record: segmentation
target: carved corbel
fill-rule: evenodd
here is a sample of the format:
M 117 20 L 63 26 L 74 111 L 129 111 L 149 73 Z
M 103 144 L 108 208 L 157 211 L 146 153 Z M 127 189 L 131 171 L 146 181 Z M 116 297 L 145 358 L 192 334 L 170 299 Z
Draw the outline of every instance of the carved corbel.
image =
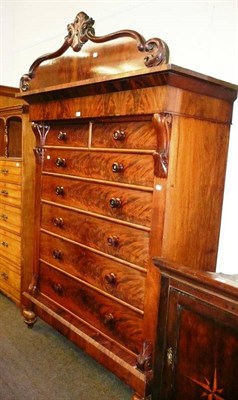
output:
M 31 283 L 30 284 L 28 288 L 28 292 L 33 296 L 36 296 L 38 292 L 38 278 L 39 280 L 38 274 L 34 274 L 32 277 Z
M 32 123 L 32 129 L 36 137 L 37 141 L 38 144 L 39 142 L 39 146 L 37 146 L 34 148 L 34 152 L 36 159 L 37 162 L 41 164 L 43 163 L 44 155 L 44 151 L 43 146 L 44 146 L 47 135 L 50 129 L 50 126 L 42 124 Z
M 154 155 L 155 169 L 155 175 L 160 178 L 167 178 L 168 173 L 169 159 L 169 151 L 171 135 L 172 123 L 172 115 L 168 113 L 161 113 L 159 114 L 154 114 L 153 119 L 153 123 L 154 127 L 157 132 L 157 151 Z
M 167 63 L 169 58 L 169 49 L 166 43 L 162 40 L 158 38 L 153 38 L 146 41 L 142 35 L 133 30 L 122 30 L 103 36 L 95 36 L 95 32 L 93 26 L 95 21 L 84 12 L 79 12 L 76 16 L 74 22 L 67 25 L 68 34 L 65 38 L 63 45 L 59 49 L 52 53 L 48 53 L 37 58 L 30 67 L 28 72 L 21 77 L 20 84 L 20 90 L 23 92 L 28 91 L 30 87 L 30 81 L 34 78 L 36 70 L 41 63 L 48 60 L 54 59 L 62 55 L 70 46 L 75 52 L 79 52 L 84 44 L 89 40 L 95 43 L 102 43 L 119 38 L 126 37 L 130 37 L 136 41 L 138 51 L 144 53 L 144 63 L 146 67 L 156 66 L 160 64 Z
M 138 355 L 137 360 L 137 368 L 143 372 L 148 372 L 152 371 L 152 352 L 153 350 L 151 342 L 145 341 L 144 340 L 142 347 L 141 353 Z

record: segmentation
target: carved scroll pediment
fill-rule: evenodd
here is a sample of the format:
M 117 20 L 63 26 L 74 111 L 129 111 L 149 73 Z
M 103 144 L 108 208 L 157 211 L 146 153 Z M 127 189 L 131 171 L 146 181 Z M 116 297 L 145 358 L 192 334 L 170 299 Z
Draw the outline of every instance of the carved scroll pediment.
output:
M 94 23 L 96 22 L 84 12 L 79 12 L 76 16 L 74 22 L 67 25 L 68 34 L 67 34 L 61 47 L 53 53 L 49 53 L 37 58 L 31 66 L 28 72 L 21 77 L 20 84 L 20 89 L 23 93 L 30 89 L 30 83 L 36 73 L 37 68 L 45 61 L 54 59 L 59 57 L 65 53 L 67 49 L 72 48 L 74 52 L 79 52 L 87 41 L 90 41 L 94 43 L 104 43 L 115 39 L 127 37 L 131 38 L 136 41 L 137 50 L 142 53 L 145 67 L 151 67 L 166 63 L 168 62 L 169 54 L 169 50 L 167 44 L 162 40 L 158 38 L 154 38 L 147 40 L 140 34 L 133 30 L 122 30 L 102 36 L 95 36 Z

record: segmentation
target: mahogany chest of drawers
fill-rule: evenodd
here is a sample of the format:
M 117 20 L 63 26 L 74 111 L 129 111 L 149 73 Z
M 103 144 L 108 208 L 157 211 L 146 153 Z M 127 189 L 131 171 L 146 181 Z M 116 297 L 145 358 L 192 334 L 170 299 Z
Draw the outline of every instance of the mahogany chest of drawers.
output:
M 151 398 L 159 294 L 160 290 L 158 270 L 151 259 L 157 255 L 167 256 L 192 268 L 215 270 L 229 134 L 233 102 L 236 97 L 236 88 L 232 85 L 168 64 L 166 43 L 154 38 L 151 45 L 134 31 L 124 31 L 97 39 L 92 30 L 92 19 L 80 12 L 74 22 L 68 26 L 69 34 L 61 48 L 49 56 L 54 62 L 40 64 L 48 58 L 41 57 L 34 62 L 29 72 L 21 78 L 21 95 L 29 104 L 29 113 L 36 139 L 36 192 L 34 253 L 29 288 L 22 293 L 23 312 L 27 325 L 34 325 L 37 314 L 85 350 L 134 389 L 134 399 Z M 80 54 L 66 57 L 62 55 L 70 46 Z M 86 41 L 97 42 L 94 46 Z

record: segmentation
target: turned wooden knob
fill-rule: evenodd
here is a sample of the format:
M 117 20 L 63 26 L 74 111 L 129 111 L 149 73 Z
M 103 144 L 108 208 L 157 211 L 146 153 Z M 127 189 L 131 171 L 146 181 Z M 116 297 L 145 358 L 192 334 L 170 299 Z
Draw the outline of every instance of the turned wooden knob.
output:
M 109 202 L 111 208 L 120 208 L 121 206 L 121 202 L 120 198 L 111 198 Z
M 64 195 L 64 187 L 62 186 L 56 186 L 55 191 L 56 195 L 60 196 Z
M 107 239 L 107 241 L 108 245 L 113 247 L 117 247 L 119 243 L 119 240 L 117 236 L 109 236 Z
M 59 283 L 54 283 L 52 287 L 55 292 L 56 293 L 61 296 L 63 295 L 63 288 L 61 284 Z
M 114 285 L 116 282 L 116 276 L 115 274 L 111 272 L 111 273 L 106 274 L 104 278 L 105 278 L 105 281 L 109 284 Z
M 112 164 L 112 171 L 115 173 L 119 173 L 123 171 L 124 169 L 124 168 L 123 164 L 115 162 L 115 163 Z
M 55 249 L 52 251 L 52 255 L 54 259 L 56 259 L 61 260 L 62 258 L 62 252 L 59 250 Z
M 126 135 L 126 133 L 125 132 L 120 130 L 117 130 L 113 132 L 113 136 L 114 140 L 121 141 L 123 141 L 125 139 Z
M 105 315 L 103 321 L 104 325 L 109 326 L 115 325 L 114 324 L 115 320 L 113 315 L 110 313 L 106 314 Z
M 56 166 L 59 167 L 64 167 L 66 164 L 66 160 L 63 158 L 58 157 L 55 162 Z
M 58 227 L 62 227 L 63 225 L 63 219 L 58 217 L 54 217 L 56 218 L 53 218 L 53 224 Z
M 66 141 L 67 134 L 65 133 L 67 132 L 64 132 L 60 131 L 57 137 L 58 139 L 58 140 L 62 141 Z

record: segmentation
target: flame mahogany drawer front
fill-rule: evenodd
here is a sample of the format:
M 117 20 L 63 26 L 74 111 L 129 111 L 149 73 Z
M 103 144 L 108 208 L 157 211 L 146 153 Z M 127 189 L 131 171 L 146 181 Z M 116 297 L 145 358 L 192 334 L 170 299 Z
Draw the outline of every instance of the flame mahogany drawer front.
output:
M 58 146 L 88 147 L 89 127 L 89 123 L 75 124 L 53 124 L 49 123 L 50 129 L 48 134 L 46 138 L 45 145 Z
M 47 263 L 51 264 L 73 276 L 85 281 L 109 294 L 130 304 L 139 309 L 143 309 L 145 278 L 145 273 L 115 261 L 74 244 L 48 234 L 42 232 L 41 237 L 41 259 Z
M 47 149 L 45 151 L 43 171 L 48 172 L 82 177 L 109 181 L 139 185 L 150 187 L 153 187 L 154 175 L 154 165 L 153 156 L 149 154 L 133 154 L 120 152 L 87 151 L 60 149 Z
M 54 269 L 41 263 L 40 268 L 40 282 L 39 289 L 41 293 L 47 296 L 80 318 L 82 318 L 94 327 L 136 353 L 140 351 L 142 340 L 142 318 L 141 314 L 136 312 L 125 306 L 98 292 Z
M 20 184 L 21 182 L 21 177 L 22 173 L 21 162 L 17 161 L 8 161 L 0 160 L 0 180 L 1 182 L 14 183 Z
M 86 181 L 43 175 L 42 180 L 42 198 L 45 200 L 68 206 L 73 207 L 122 220 L 137 224 L 144 225 L 149 227 L 151 222 L 151 214 L 152 192 L 142 191 L 97 183 L 90 183 Z
M 118 223 L 114 223 L 76 211 L 68 210 L 61 207 L 46 204 L 42 204 L 42 228 L 46 230 L 93 248 L 102 252 L 130 262 L 140 266 L 146 268 L 148 264 L 149 232 L 143 230 L 125 226 Z
M 92 126 L 92 147 L 98 148 L 102 147 L 111 148 L 120 148 L 152 150 L 156 149 L 157 143 L 156 133 L 152 125 L 151 118 L 147 120 L 141 121 L 126 122 L 122 122 L 118 121 L 105 123 L 105 122 L 100 123 L 94 122 Z
M 6 228 L 7 229 L 16 233 L 20 234 L 21 230 L 21 212 L 20 208 L 10 206 L 6 204 L 0 203 L 0 227 L 4 229 Z

